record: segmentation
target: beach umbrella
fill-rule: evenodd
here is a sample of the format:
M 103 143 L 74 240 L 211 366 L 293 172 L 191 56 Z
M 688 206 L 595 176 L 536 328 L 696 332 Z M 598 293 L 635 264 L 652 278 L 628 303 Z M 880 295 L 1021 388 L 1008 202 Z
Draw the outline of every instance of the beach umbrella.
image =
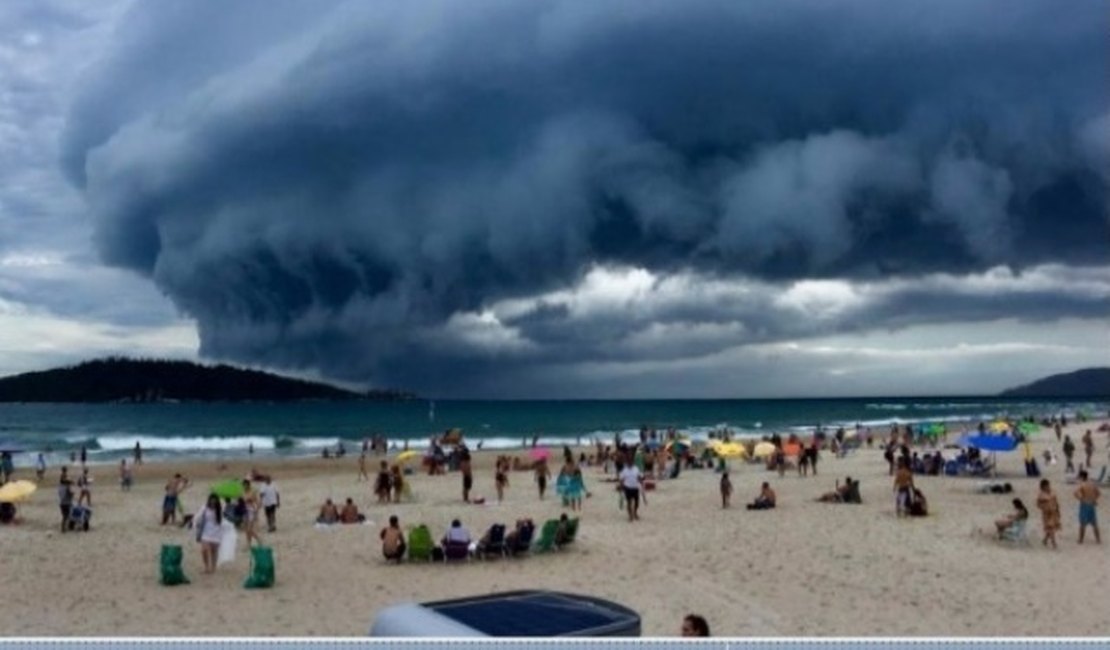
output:
M 529 457 L 536 461 L 541 461 L 546 460 L 550 457 L 551 453 L 549 449 L 545 447 L 537 447 L 539 448 L 534 448 L 529 451 Z
M 242 496 L 244 491 L 241 481 L 238 479 L 228 479 L 212 484 L 210 488 L 210 492 L 223 499 L 236 499 Z
M 9 503 L 16 503 L 24 500 L 36 491 L 37 487 L 35 483 L 25 480 L 18 480 L 7 483 L 2 487 L 0 487 L 0 502 Z
M 397 455 L 396 462 L 400 463 L 404 463 L 417 457 L 420 456 L 420 452 L 413 450 L 406 450 Z
M 798 456 L 801 454 L 802 448 L 799 443 L 786 443 L 783 447 L 784 455 L 789 456 Z
M 931 437 L 938 437 L 943 435 L 946 433 L 946 429 L 945 425 L 938 423 L 932 423 L 923 426 L 922 430 L 925 435 Z
M 1033 422 L 1024 421 L 1018 424 L 1018 431 L 1023 434 L 1028 435 L 1036 433 L 1040 431 L 1040 426 Z
M 761 442 L 755 446 L 752 453 L 754 458 L 764 458 L 772 455 L 776 452 L 776 448 L 774 444 L 770 442 Z
M 689 440 L 679 440 L 674 440 L 668 443 L 667 448 L 671 450 L 672 453 L 677 454 L 683 454 L 692 446 Z
M 977 448 L 981 450 L 995 452 L 1007 452 L 1015 450 L 1018 444 L 1015 438 L 1008 436 L 976 435 L 974 436 L 965 436 L 960 439 L 960 443 L 964 446 Z
M 1011 430 L 1011 425 L 1005 421 L 1000 420 L 992 422 L 989 426 L 989 430 L 998 433 L 1007 432 Z
M 719 442 L 712 447 L 714 453 L 723 458 L 744 458 L 747 454 L 747 450 L 742 444 L 735 442 L 731 442 L 725 443 Z
M 24 451 L 23 447 L 11 442 L 5 441 L 0 443 L 0 453 L 19 453 Z

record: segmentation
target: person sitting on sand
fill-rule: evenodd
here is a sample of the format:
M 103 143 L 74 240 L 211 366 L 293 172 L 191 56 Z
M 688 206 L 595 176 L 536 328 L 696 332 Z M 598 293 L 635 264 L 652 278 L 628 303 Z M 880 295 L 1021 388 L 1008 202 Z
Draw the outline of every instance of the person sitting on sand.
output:
M 331 498 L 328 498 L 321 507 L 316 522 L 320 524 L 330 525 L 339 522 L 339 512 Z
M 526 529 L 534 529 L 534 524 L 532 520 L 528 518 L 516 519 L 514 529 L 506 534 L 505 540 L 507 549 L 511 551 L 516 548 L 522 535 Z
M 380 533 L 383 554 L 386 560 L 394 560 L 398 562 L 402 560 L 406 549 L 406 545 L 403 532 L 400 527 L 397 515 L 390 515 L 388 526 L 382 529 Z
M 568 516 L 565 512 L 561 514 L 555 531 L 554 540 L 556 546 L 561 546 L 565 544 L 569 537 L 569 520 Z
M 452 520 L 451 526 L 445 534 L 441 541 L 442 545 L 446 546 L 450 544 L 465 544 L 469 545 L 471 541 L 471 536 L 469 530 L 462 525 L 459 519 Z
M 747 510 L 757 510 L 772 509 L 776 507 L 777 498 L 775 493 L 768 482 L 763 482 L 760 493 L 753 502 L 747 505 Z
M 348 497 L 342 510 L 339 517 L 340 522 L 344 524 L 355 524 L 365 521 L 365 515 L 360 514 L 357 507 L 354 503 L 352 499 Z
M 832 503 L 847 503 L 853 485 L 853 481 L 849 475 L 846 479 L 844 484 L 840 484 L 839 479 L 836 483 L 834 491 L 825 493 L 817 499 L 819 502 Z
M 1004 532 L 1016 523 L 1020 521 L 1024 521 L 1028 519 L 1028 511 L 1020 498 L 1014 498 L 1012 504 L 1014 508 L 1013 512 L 995 521 L 998 538 L 1002 539 Z

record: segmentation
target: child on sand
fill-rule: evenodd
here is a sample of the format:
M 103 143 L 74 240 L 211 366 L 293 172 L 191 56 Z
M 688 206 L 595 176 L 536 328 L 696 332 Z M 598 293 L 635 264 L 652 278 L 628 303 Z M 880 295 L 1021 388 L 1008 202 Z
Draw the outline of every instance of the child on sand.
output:
M 1042 479 L 1040 483 L 1040 491 L 1037 498 L 1036 505 L 1041 512 L 1044 531 L 1043 545 L 1047 547 L 1050 543 L 1053 549 L 1057 548 L 1055 534 L 1061 527 L 1061 518 L 1058 500 L 1052 490 L 1048 479 Z

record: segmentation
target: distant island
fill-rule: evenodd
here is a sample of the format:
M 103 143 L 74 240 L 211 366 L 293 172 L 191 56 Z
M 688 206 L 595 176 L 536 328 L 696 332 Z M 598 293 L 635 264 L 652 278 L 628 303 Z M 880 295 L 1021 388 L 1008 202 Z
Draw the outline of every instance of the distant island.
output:
M 1053 375 L 1033 382 L 1029 384 L 1005 390 L 1000 395 L 1007 397 L 1092 397 L 1105 398 L 1110 397 L 1110 368 L 1089 368 L 1067 373 Z
M 414 399 L 413 393 L 391 389 L 357 392 L 326 384 L 224 365 L 207 366 L 186 361 L 164 360 L 143 360 L 114 357 L 83 362 L 74 366 L 20 374 L 0 379 L 0 402 L 170 402 L 174 401 L 227 402 L 262 401 L 284 402 L 306 400 L 366 400 L 396 401 Z

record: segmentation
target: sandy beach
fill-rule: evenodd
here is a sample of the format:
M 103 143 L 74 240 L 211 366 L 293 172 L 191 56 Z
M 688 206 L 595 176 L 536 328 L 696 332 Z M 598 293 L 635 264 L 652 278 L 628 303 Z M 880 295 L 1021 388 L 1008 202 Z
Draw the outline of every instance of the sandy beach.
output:
M 95 467 L 93 531 L 83 534 L 59 534 L 55 489 L 59 468 L 51 467 L 41 489 L 19 509 L 23 524 L 0 527 L 0 573 L 6 606 L 0 609 L 0 629 L 17 636 L 358 636 L 366 634 L 378 608 L 399 602 L 434 600 L 509 589 L 546 588 L 586 593 L 615 600 L 641 612 L 646 636 L 676 636 L 684 613 L 705 615 L 715 636 L 1106 636 L 1110 630 L 1100 598 L 1110 584 L 1110 543 L 1078 545 L 1074 486 L 1064 484 L 1064 462 L 1041 468 L 1058 493 L 1064 521 L 1057 552 L 1041 547 L 1041 517 L 1034 507 L 1037 480 L 1025 477 L 1021 452 L 999 455 L 1000 480 L 1013 482 L 1015 495 L 977 494 L 975 478 L 915 477 L 930 501 L 931 515 L 922 519 L 897 519 L 885 460 L 878 446 L 838 459 L 824 453 L 817 478 L 767 472 L 762 465 L 732 461 L 733 507 L 720 508 L 717 473 L 693 469 L 651 491 L 640 522 L 629 523 L 598 467 L 585 470 L 588 490 L 577 543 L 564 551 L 511 560 L 475 561 L 463 565 L 385 564 L 377 535 L 390 514 L 398 515 L 404 527 L 427 522 L 437 539 L 456 516 L 478 537 L 490 524 L 528 516 L 539 521 L 564 512 L 557 498 L 539 501 L 530 472 L 512 472 L 504 504 L 495 505 L 491 454 L 477 454 L 474 494 L 487 497 L 486 506 L 461 503 L 459 474 L 410 476 L 415 501 L 393 505 L 375 505 L 370 484 L 356 482 L 357 458 L 256 462 L 258 470 L 272 474 L 283 498 L 276 533 L 263 535 L 277 557 L 277 586 L 266 591 L 242 588 L 250 563 L 241 537 L 237 559 L 211 576 L 201 574 L 200 553 L 190 531 L 158 525 L 165 480 L 179 470 L 195 480 L 183 499 L 190 513 L 200 505 L 205 486 L 217 478 L 245 475 L 251 464 L 147 464 L 137 469 L 134 490 L 121 493 L 115 467 Z M 1007 546 L 975 533 L 1008 511 L 1012 496 L 1021 497 L 1031 507 L 1030 546 Z M 329 496 L 339 501 L 352 496 L 373 524 L 320 530 L 311 525 L 320 503 Z M 165 542 L 184 545 L 189 585 L 165 587 L 158 584 L 158 553 Z M 822 504 L 814 500 L 847 474 L 861 480 L 863 506 Z M 779 508 L 756 513 L 743 509 L 765 479 L 778 491 Z M 1095 433 L 1094 475 L 1107 460 L 1107 433 Z M 1033 439 L 1036 452 L 1060 446 L 1046 429 Z M 1074 440 L 1101 421 L 1068 427 Z M 1104 535 L 1110 518 L 1106 497 L 1101 505 Z

